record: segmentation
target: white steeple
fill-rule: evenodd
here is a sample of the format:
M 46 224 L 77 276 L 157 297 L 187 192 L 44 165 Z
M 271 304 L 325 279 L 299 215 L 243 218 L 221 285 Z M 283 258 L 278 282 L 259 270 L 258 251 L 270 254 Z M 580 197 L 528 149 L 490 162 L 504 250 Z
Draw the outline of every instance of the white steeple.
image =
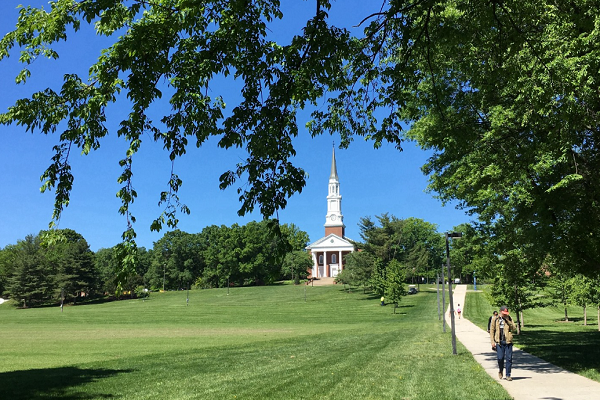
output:
M 327 212 L 325 226 L 327 233 L 328 228 L 339 227 L 336 231 L 341 232 L 343 237 L 344 226 L 343 221 L 343 217 L 341 209 L 341 201 L 342 197 L 340 194 L 340 187 L 335 156 L 335 148 L 333 148 L 332 156 L 331 173 L 329 178 L 327 202 Z

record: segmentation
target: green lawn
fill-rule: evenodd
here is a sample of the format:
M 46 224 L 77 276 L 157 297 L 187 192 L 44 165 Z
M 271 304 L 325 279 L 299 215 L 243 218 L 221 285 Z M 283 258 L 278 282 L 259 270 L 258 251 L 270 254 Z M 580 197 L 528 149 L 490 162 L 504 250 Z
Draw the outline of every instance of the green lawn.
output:
M 19 310 L 5 304 L 0 307 L 1 333 L 0 360 L 0 398 L 13 399 L 242 399 L 491 399 L 498 400 L 510 398 L 497 382 L 491 379 L 459 343 L 459 356 L 451 356 L 450 333 L 442 334 L 437 315 L 436 294 L 423 289 L 419 294 L 404 298 L 395 316 L 391 306 L 381 307 L 377 297 L 357 291 L 349 294 L 338 287 L 281 286 L 233 288 L 228 297 L 226 289 L 191 291 L 188 307 L 185 292 L 153 293 L 148 301 L 134 300 L 68 307 L 61 313 L 59 307 Z
M 600 382 L 600 332 L 598 332 L 596 312 L 594 308 L 588 311 L 588 326 L 583 326 L 583 310 L 578 307 L 570 307 L 568 311 L 571 322 L 564 322 L 564 308 L 549 307 L 524 310 L 524 326 L 521 334 L 515 338 L 515 344 L 522 349 L 543 359 L 570 371 Z M 482 292 L 474 293 L 468 291 L 466 301 L 465 316 L 483 329 L 487 329 L 487 321 L 493 309 Z

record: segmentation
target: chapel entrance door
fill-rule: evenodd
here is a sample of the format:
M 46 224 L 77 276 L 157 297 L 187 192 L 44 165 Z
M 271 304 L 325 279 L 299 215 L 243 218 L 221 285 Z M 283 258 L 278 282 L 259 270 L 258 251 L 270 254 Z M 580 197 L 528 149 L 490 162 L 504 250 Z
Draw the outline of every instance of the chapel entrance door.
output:
M 339 269 L 339 265 L 337 264 L 332 264 L 330 265 L 331 269 L 331 277 L 335 277 L 339 274 L 340 270 Z

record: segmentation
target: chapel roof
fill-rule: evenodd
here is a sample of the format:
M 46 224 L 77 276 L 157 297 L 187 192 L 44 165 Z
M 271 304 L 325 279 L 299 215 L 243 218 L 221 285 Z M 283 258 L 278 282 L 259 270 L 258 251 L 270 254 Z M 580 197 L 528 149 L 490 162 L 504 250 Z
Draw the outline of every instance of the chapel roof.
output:
M 339 248 L 339 247 L 346 248 L 354 248 L 354 245 L 351 240 L 345 237 L 341 237 L 333 233 L 321 238 L 307 246 L 306 249 L 328 248 L 332 247 Z

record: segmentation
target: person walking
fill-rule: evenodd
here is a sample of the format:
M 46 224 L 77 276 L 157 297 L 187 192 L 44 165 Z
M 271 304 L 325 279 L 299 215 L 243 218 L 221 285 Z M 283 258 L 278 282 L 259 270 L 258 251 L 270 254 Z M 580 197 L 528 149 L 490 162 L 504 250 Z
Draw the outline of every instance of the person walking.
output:
M 487 332 L 489 333 L 490 332 L 490 328 L 492 323 L 492 320 L 498 316 L 498 311 L 494 310 L 496 311 L 493 311 L 493 315 L 489 317 L 487 328 Z
M 381 306 L 384 306 L 385 304 L 385 299 L 383 295 L 380 300 L 381 300 Z
M 458 304 L 456 312 L 457 312 L 459 320 L 460 318 L 461 320 L 461 316 L 462 310 L 460 306 L 460 304 Z
M 498 377 L 502 380 L 504 367 L 506 366 L 506 380 L 511 381 L 513 380 L 511 376 L 513 348 L 513 332 L 517 329 L 511 318 L 507 306 L 502 306 L 498 317 L 494 318 L 491 322 L 490 331 L 490 337 L 493 350 L 496 350 L 499 370 Z

